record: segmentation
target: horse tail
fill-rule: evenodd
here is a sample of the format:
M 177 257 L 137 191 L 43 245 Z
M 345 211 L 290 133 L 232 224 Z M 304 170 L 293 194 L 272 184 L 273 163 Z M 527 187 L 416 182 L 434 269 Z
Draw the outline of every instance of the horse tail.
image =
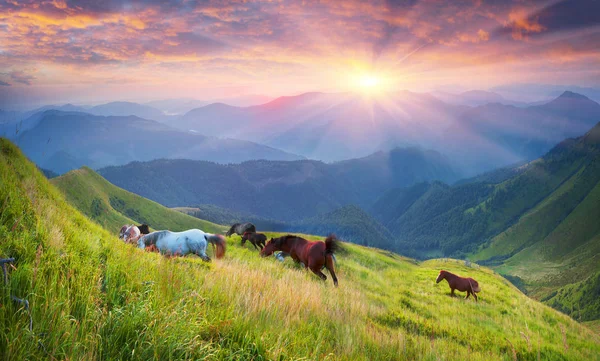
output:
M 216 250 L 215 254 L 216 258 L 221 258 L 225 255 L 226 245 L 225 238 L 221 235 L 212 235 L 205 238 L 211 243 L 216 246 Z
M 468 278 L 471 289 L 472 292 L 475 293 L 482 291 L 481 290 L 478 284 L 478 282 L 471 278 Z
M 339 242 L 337 238 L 334 234 L 331 234 L 326 238 L 325 243 L 326 247 L 325 254 L 328 255 L 333 255 L 335 251 L 339 249 Z

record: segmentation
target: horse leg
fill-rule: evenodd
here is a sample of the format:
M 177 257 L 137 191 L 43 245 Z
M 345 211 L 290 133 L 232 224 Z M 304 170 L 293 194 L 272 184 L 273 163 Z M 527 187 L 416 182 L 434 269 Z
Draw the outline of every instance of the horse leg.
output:
M 324 281 L 326 281 L 327 278 L 325 274 L 320 271 L 319 267 L 315 268 L 310 268 L 311 271 L 317 275 Z
M 329 272 L 331 275 L 335 286 L 337 287 L 338 285 L 338 280 L 335 274 L 334 264 L 333 259 L 333 255 L 327 255 L 326 258 L 325 266 L 329 271 Z
M 478 302 L 478 298 L 475 292 L 472 293 L 474 298 L 475 298 L 476 302 Z
M 194 252 L 197 256 L 199 256 L 202 260 L 206 262 L 210 262 L 211 260 L 211 259 L 206 253 L 206 247 L 205 245 L 203 249 L 201 248 Z
M 254 246 L 255 250 L 256 250 L 260 249 L 258 248 L 255 241 L 251 240 L 252 245 Z
M 454 288 L 451 288 L 451 297 L 456 297 L 455 292 L 454 294 L 455 290 Z
M 471 294 L 471 291 L 469 290 L 467 290 L 467 294 L 465 298 L 465 300 L 468 299 Z

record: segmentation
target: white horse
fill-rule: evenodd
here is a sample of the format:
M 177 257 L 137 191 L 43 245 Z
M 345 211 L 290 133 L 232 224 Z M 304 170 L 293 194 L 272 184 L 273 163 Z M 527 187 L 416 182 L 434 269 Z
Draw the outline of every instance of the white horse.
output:
M 173 232 L 166 230 L 158 231 L 145 235 L 138 240 L 138 248 L 145 249 L 146 247 L 153 246 L 160 252 L 167 255 L 176 256 L 180 255 L 183 256 L 192 253 L 197 255 L 205 261 L 211 261 L 206 252 L 208 241 L 217 247 L 215 252 L 216 258 L 222 258 L 225 253 L 225 238 L 221 235 L 206 233 L 198 229 L 191 229 L 183 232 Z
M 133 244 L 137 243 L 140 237 L 141 233 L 138 227 L 134 225 L 124 225 L 121 229 L 119 234 L 119 238 L 123 240 L 124 242 Z

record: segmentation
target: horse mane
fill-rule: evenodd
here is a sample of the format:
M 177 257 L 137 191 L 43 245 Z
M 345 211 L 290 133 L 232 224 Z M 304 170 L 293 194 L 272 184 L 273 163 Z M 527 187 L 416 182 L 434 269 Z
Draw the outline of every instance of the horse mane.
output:
M 450 272 L 445 270 L 441 270 L 440 272 L 441 274 L 453 276 L 458 277 L 456 274 Z
M 143 241 L 145 246 L 148 246 L 156 244 L 156 243 L 161 236 L 171 231 L 163 230 L 162 230 L 160 231 L 156 231 L 145 235 L 141 237 L 138 241 Z

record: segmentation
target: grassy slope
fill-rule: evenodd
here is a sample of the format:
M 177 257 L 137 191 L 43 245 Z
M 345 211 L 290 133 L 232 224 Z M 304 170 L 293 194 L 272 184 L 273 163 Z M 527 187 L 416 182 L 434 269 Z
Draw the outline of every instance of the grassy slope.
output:
M 596 320 L 594 321 L 589 321 L 584 323 L 587 327 L 599 334 L 600 334 L 600 320 Z
M 283 265 L 271 258 L 261 259 L 256 252 L 238 245 L 239 237 L 230 243 L 225 259 L 206 264 L 195 257 L 168 259 L 156 254 L 145 253 L 121 242 L 113 235 L 91 222 L 68 204 L 61 195 L 12 144 L 0 139 L 0 257 L 16 257 L 16 270 L 11 270 L 9 288 L 2 287 L 0 314 L 0 358 L 7 360 L 48 358 L 67 359 L 166 359 L 249 360 L 273 359 L 382 360 L 407 359 L 504 360 L 512 358 L 513 347 L 521 359 L 557 359 L 594 360 L 600 355 L 600 337 L 567 317 L 525 296 L 504 280 L 485 268 L 468 268 L 459 262 L 433 260 L 421 264 L 383 251 L 345 244 L 337 263 L 340 288 L 335 288 L 287 261 Z M 433 282 L 440 268 L 473 276 L 483 285 L 479 303 L 448 297 L 448 285 Z M 6 299 L 9 293 L 28 298 L 32 310 L 33 332 L 28 332 L 26 312 Z M 40 341 L 47 351 L 38 347 Z
M 222 233 L 225 227 L 189 216 L 163 206 L 159 204 L 127 191 L 113 185 L 89 168 L 84 167 L 51 180 L 51 183 L 58 187 L 70 203 L 92 219 L 107 229 L 118 231 L 123 224 L 139 223 L 148 223 L 152 229 L 169 229 L 173 231 L 179 231 L 192 228 L 198 228 L 211 233 Z
M 597 291 L 592 298 L 575 291 L 578 287 L 591 288 L 593 276 L 599 271 L 600 251 L 600 206 L 598 202 L 600 198 L 600 158 L 592 155 L 596 148 L 590 145 L 590 156 L 592 157 L 550 194 L 529 211 L 519 218 L 515 224 L 492 239 L 488 247 L 482 249 L 473 257 L 475 260 L 501 256 L 502 260 L 496 269 L 503 274 L 519 277 L 533 297 L 540 299 L 580 320 L 586 321 L 600 318 L 600 304 Z M 598 129 L 588 135 L 598 137 Z M 584 139 L 581 144 L 586 144 Z

